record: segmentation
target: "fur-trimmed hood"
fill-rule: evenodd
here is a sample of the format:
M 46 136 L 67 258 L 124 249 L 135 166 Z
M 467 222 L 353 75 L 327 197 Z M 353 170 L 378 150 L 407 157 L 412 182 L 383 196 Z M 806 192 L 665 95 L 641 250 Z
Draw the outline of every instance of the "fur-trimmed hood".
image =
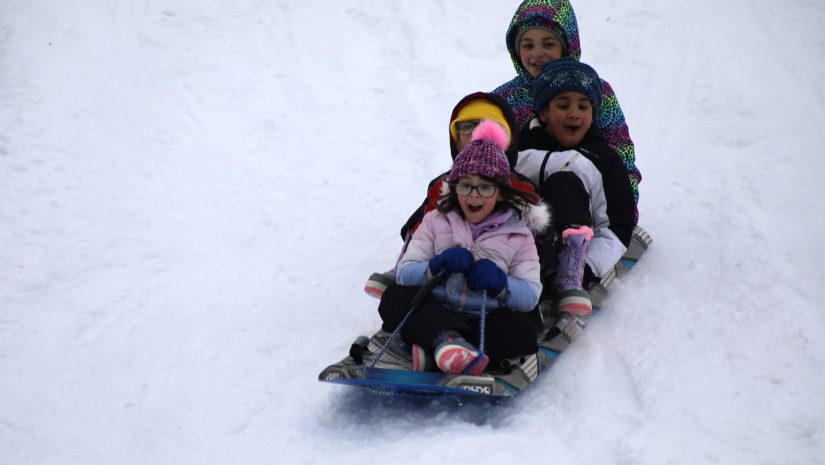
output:
M 539 236 L 545 232 L 550 228 L 552 221 L 552 214 L 549 206 L 544 203 L 544 201 L 541 201 L 537 204 L 528 204 L 527 211 L 523 212 L 523 216 L 526 218 L 525 222 L 528 227 L 535 236 Z

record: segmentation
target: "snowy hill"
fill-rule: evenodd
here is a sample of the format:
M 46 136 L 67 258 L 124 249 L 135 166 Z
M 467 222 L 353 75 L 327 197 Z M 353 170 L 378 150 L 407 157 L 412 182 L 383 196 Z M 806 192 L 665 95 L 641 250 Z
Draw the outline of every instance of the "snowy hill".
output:
M 825 458 L 825 251 L 817 235 L 825 228 L 822 208 L 825 134 L 825 4 L 811 1 L 575 1 L 585 60 L 614 86 L 628 120 L 642 173 L 640 219 L 656 243 L 631 274 L 618 283 L 603 312 L 552 369 L 521 397 L 498 406 L 395 401 L 315 381 L 323 366 L 344 356 L 354 337 L 378 328 L 377 302 L 360 291 L 368 274 L 391 266 L 400 245 L 398 229 L 422 197 L 427 181 L 449 166 L 447 127 L 450 109 L 466 93 L 493 88 L 513 75 L 503 36 L 517 2 L 240 1 L 236 2 L 3 0 L 0 4 L 0 336 L 0 464 L 353 464 L 386 459 L 389 463 L 818 464 Z

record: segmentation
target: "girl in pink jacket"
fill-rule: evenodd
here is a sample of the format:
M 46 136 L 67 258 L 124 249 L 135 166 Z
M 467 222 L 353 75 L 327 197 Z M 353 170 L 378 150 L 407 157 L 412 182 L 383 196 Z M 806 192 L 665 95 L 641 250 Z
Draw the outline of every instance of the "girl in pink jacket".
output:
M 535 326 L 527 314 L 537 305 L 542 288 L 538 256 L 534 236 L 549 227 L 550 215 L 546 207 L 530 195 L 515 189 L 509 184 L 510 168 L 503 148 L 508 145 L 508 136 L 502 127 L 494 122 L 485 120 L 473 131 L 473 141 L 456 156 L 437 210 L 427 212 L 398 264 L 397 285 L 388 288 L 379 306 L 385 330 L 393 331 L 406 313 L 412 294 L 434 276 L 444 272 L 449 275 L 445 283 L 437 287 L 405 324 L 400 333 L 403 340 L 413 346 L 413 370 L 429 370 L 437 368 L 446 373 L 480 375 L 491 361 L 495 367 L 501 360 L 532 354 L 538 351 Z M 482 306 L 486 309 L 485 356 L 478 360 L 479 318 Z

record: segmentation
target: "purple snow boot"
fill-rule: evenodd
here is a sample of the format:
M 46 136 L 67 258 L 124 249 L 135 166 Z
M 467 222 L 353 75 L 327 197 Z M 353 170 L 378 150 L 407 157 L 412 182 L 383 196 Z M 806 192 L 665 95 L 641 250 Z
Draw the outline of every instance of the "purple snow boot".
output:
M 559 288 L 558 299 L 558 311 L 576 315 L 589 315 L 593 312 L 588 292 L 582 288 L 582 281 L 584 272 L 585 258 L 593 233 L 592 229 L 586 226 L 581 226 L 577 228 L 569 228 L 563 231 L 562 236 L 563 246 L 559 261 L 556 278 L 556 282 Z
M 581 289 L 585 263 L 585 258 L 593 232 L 588 226 L 582 226 L 576 229 L 572 228 L 568 228 L 563 231 L 562 236 L 563 247 L 561 252 L 557 270 L 556 281 L 560 289 L 564 290 L 571 289 Z

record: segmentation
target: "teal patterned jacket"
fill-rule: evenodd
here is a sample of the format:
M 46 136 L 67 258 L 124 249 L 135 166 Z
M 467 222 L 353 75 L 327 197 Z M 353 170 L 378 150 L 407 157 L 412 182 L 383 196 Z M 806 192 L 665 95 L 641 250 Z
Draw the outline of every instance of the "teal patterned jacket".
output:
M 516 77 L 491 92 L 500 96 L 511 105 L 516 119 L 518 132 L 529 130 L 530 121 L 537 117 L 533 109 L 532 84 L 534 79 L 523 66 L 520 61 L 515 41 L 520 31 L 538 26 L 550 28 L 566 38 L 565 55 L 580 61 L 581 47 L 576 16 L 568 0 L 525 0 L 519 5 L 506 32 L 506 45 L 517 73 Z M 608 145 L 616 151 L 623 161 L 628 172 L 635 202 L 638 205 L 639 195 L 638 186 L 642 179 L 641 174 L 635 164 L 635 150 L 624 115 L 611 85 L 602 79 L 604 93 L 600 111 L 595 117 L 594 121 Z M 635 217 L 638 222 L 638 209 Z

